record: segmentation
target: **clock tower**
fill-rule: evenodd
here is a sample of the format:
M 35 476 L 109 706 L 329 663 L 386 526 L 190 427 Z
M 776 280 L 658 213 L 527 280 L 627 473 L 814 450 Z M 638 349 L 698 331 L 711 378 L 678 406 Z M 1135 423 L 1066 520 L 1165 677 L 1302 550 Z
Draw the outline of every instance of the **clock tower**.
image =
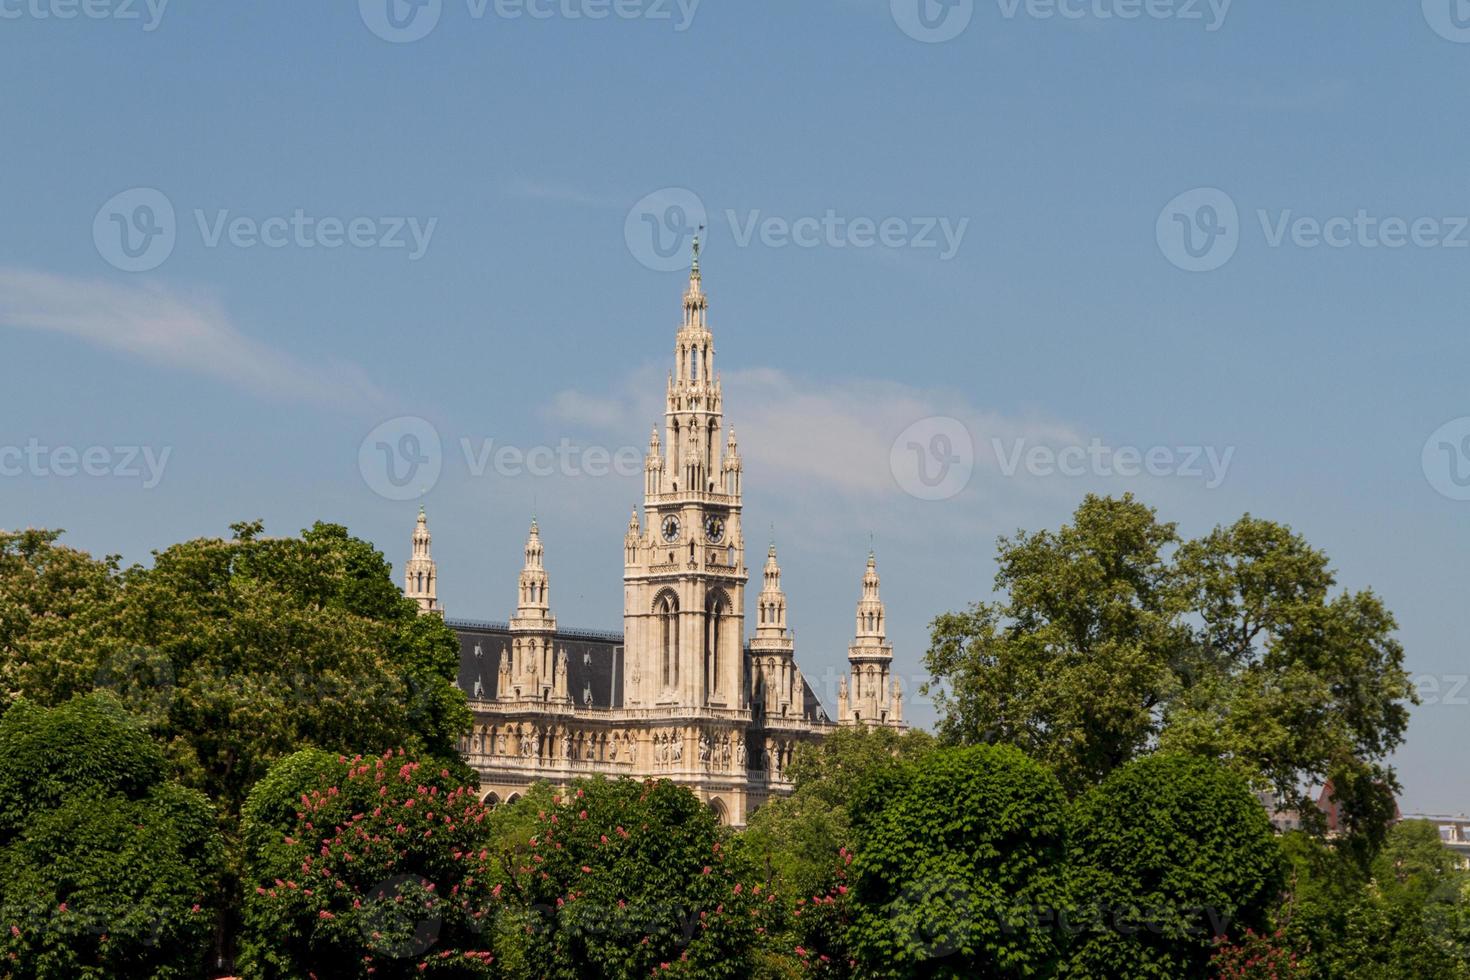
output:
M 743 679 L 744 542 L 741 525 L 741 464 L 733 429 L 723 429 L 721 382 L 714 370 L 714 344 L 707 320 L 708 299 L 703 291 L 696 238 L 689 283 L 683 299 L 682 323 L 676 334 L 674 367 L 668 377 L 664 434 L 653 431 L 646 460 L 642 523 L 635 510 L 625 541 L 625 601 L 624 630 L 627 670 L 625 701 L 626 707 L 737 711 L 747 707 Z

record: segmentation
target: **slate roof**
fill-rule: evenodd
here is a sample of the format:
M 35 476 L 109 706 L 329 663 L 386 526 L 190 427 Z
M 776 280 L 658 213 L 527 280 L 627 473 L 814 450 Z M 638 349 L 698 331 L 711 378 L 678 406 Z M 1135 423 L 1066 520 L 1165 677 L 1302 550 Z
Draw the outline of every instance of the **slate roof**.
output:
M 561 627 L 555 634 L 554 646 L 558 651 L 564 647 L 568 655 L 568 690 L 578 708 L 606 709 L 623 707 L 624 658 L 623 633 Z M 479 681 L 479 699 L 492 700 L 496 697 L 501 651 L 510 649 L 511 634 L 508 622 L 450 618 L 445 622 L 458 636 L 461 649 L 458 685 L 474 699 Z M 804 678 L 804 718 L 825 722 L 829 719 L 808 681 Z
M 623 637 L 621 633 L 573 629 L 559 629 L 555 635 L 555 650 L 565 648 L 568 656 L 568 690 L 577 706 L 604 709 L 621 707 L 623 700 Z M 476 680 L 480 683 L 481 698 L 488 700 L 496 698 L 501 651 L 510 649 L 511 633 L 507 623 L 449 618 L 445 622 L 459 637 L 461 648 L 459 686 L 472 697 L 476 694 Z

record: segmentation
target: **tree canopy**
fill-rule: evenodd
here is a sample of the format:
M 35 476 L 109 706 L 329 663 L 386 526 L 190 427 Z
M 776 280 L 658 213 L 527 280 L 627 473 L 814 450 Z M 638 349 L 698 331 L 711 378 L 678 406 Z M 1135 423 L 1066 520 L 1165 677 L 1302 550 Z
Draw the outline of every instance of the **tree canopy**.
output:
M 1012 746 L 978 746 L 929 752 L 913 763 L 894 767 L 865 783 L 855 803 L 856 856 L 852 864 L 855 912 L 851 940 L 855 958 L 865 975 L 889 977 L 962 978 L 1036 975 L 1052 970 L 1064 937 L 1051 923 L 1064 902 L 1065 797 L 1055 776 Z
M 1219 758 L 1313 821 L 1312 791 L 1332 780 L 1349 834 L 1377 844 L 1391 814 L 1395 779 L 1387 757 L 1403 741 L 1412 693 L 1392 615 L 1372 591 L 1332 594 L 1335 581 L 1326 556 L 1289 529 L 1248 515 L 1197 540 L 1185 541 L 1149 507 L 1128 495 L 1118 499 L 1088 496 L 1062 529 L 1019 534 L 999 541 L 996 589 L 1001 598 L 935 619 L 927 658 L 945 739 L 956 744 L 1011 742 L 1055 769 L 1070 794 L 1081 794 L 1131 759 L 1160 747 Z
M 1248 927 L 1263 930 L 1283 884 L 1283 860 L 1265 811 L 1242 778 L 1211 759 L 1162 753 L 1132 760 L 1074 802 L 1068 814 L 1068 883 L 1070 927 L 1075 930 L 1063 975 L 1080 978 L 1145 977 L 1170 978 L 1204 975 L 1215 944 Z
M 98 693 L 48 710 L 21 700 L 0 719 L 0 930 L 0 956 L 5 976 L 18 978 L 142 976 L 185 979 L 200 976 L 212 940 L 221 852 L 214 809 L 203 796 L 168 779 L 164 756 L 110 694 Z

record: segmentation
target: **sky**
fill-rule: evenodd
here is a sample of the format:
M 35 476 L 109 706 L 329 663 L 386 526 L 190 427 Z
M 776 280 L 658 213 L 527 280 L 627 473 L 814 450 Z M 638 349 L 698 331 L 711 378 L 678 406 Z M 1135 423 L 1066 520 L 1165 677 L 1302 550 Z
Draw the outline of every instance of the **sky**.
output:
M 1456 0 L 1387 4 L 1199 0 L 339 0 L 221 4 L 171 0 L 0 0 L 0 526 L 61 527 L 69 545 L 146 564 L 152 550 L 256 517 L 280 535 L 329 519 L 374 542 L 400 570 L 420 502 L 428 509 L 442 602 L 452 617 L 508 618 L 527 525 L 538 516 L 555 613 L 564 626 L 619 628 L 622 535 L 641 490 L 641 455 L 661 412 L 693 232 L 704 224 L 702 265 L 727 412 L 745 459 L 745 531 L 754 576 L 767 539 L 777 542 L 801 667 L 832 711 L 868 547 L 875 549 L 910 721 L 932 724 L 936 710 L 920 693 L 929 620 L 992 595 L 997 537 L 1063 524 L 1086 493 L 1136 493 L 1191 536 L 1249 514 L 1285 522 L 1331 556 L 1342 590 L 1375 589 L 1397 616 L 1408 668 L 1423 695 L 1397 763 L 1405 811 L 1470 811 L 1467 556 L 1470 552 L 1469 132 L 1455 111 L 1470 76 L 1470 8 Z

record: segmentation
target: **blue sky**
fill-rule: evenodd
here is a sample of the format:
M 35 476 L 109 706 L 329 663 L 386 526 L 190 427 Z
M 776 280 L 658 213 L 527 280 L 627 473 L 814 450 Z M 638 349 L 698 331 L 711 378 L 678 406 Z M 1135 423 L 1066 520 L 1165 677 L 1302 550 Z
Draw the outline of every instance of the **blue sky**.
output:
M 1289 523 L 1332 556 L 1344 587 L 1377 589 L 1399 617 L 1410 669 L 1429 692 L 1398 758 L 1408 810 L 1470 810 L 1462 747 L 1470 728 L 1467 578 L 1470 448 L 1467 132 L 1453 112 L 1470 74 L 1470 41 L 1446 0 L 1393 4 L 974 0 L 917 14 L 916 0 L 546 2 L 439 0 L 396 36 L 374 1 L 237 4 L 93 0 L 87 17 L 65 0 L 0 0 L 0 364 L 0 524 L 66 527 L 71 545 L 145 562 L 150 549 L 258 516 L 282 534 L 323 518 L 345 523 L 402 565 L 418 503 L 375 493 L 368 434 L 386 422 L 390 445 L 422 418 L 443 447 L 425 501 L 450 614 L 499 619 L 510 614 L 526 523 L 539 514 L 556 613 L 565 625 L 618 626 L 622 534 L 642 481 L 598 470 L 586 447 L 642 449 L 661 409 L 684 273 L 663 269 L 645 220 L 662 222 L 664 248 L 704 210 L 705 275 L 727 404 L 746 458 L 746 523 L 753 565 L 774 524 L 802 667 L 832 705 L 871 534 L 912 719 L 934 717 L 916 695 L 929 618 L 990 594 L 996 535 L 1061 524 L 1087 490 L 1139 493 L 1192 535 L 1247 512 Z M 558 447 L 576 462 L 542 477 L 474 463 L 484 449 Z M 1119 475 L 1112 454 L 1155 450 L 1151 474 Z M 929 488 L 913 466 L 954 464 Z

